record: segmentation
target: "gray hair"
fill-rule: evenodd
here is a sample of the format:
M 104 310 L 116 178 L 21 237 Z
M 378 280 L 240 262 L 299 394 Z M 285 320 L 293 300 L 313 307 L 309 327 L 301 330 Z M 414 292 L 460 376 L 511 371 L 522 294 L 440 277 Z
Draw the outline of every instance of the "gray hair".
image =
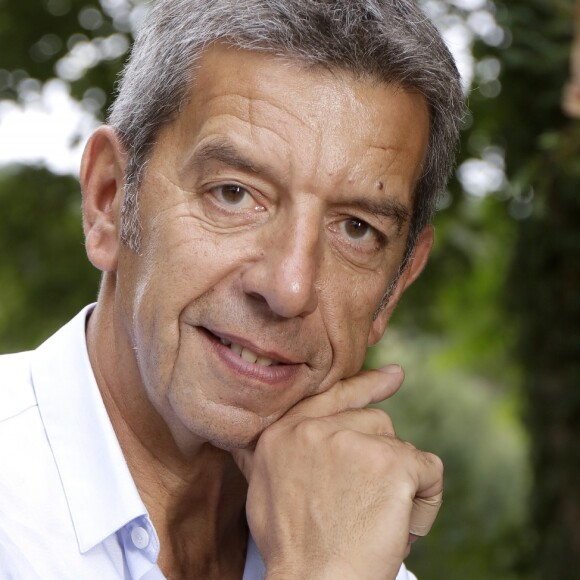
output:
M 109 123 L 116 131 L 128 154 L 128 163 L 122 212 L 121 238 L 132 249 L 139 252 L 141 231 L 138 208 L 138 190 L 157 136 L 161 128 L 176 118 L 192 87 L 196 65 L 204 49 L 213 43 L 220 42 L 237 48 L 283 56 L 309 66 L 348 71 L 358 78 L 364 77 L 419 92 L 426 100 L 430 114 L 430 138 L 423 171 L 414 191 L 414 205 L 404 265 L 410 257 L 419 233 L 432 219 L 438 196 L 445 186 L 452 168 L 464 104 L 459 75 L 452 57 L 437 30 L 412 0 L 156 0 L 138 35 L 120 81 L 116 100 L 110 110 Z

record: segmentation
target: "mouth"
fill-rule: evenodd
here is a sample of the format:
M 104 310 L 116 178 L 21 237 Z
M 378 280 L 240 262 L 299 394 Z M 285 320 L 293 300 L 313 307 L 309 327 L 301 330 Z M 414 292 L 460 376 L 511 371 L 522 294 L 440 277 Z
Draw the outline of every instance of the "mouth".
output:
M 229 347 L 231 351 L 238 355 L 242 359 L 248 362 L 260 365 L 266 367 L 273 366 L 277 366 L 283 363 L 268 357 L 260 355 L 236 342 L 233 342 L 225 338 L 214 335 L 223 345 Z
M 252 344 L 246 340 L 238 337 L 202 327 L 199 328 L 211 339 L 229 350 L 234 357 L 237 357 L 243 361 L 263 367 L 278 367 L 299 365 L 299 363 L 288 358 L 276 352 L 264 350 Z

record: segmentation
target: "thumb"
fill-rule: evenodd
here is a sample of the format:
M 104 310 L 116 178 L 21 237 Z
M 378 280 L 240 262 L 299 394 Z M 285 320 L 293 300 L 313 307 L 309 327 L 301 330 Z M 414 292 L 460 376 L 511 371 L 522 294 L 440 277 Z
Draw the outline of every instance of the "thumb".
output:
M 352 377 L 339 381 L 331 388 L 321 393 L 302 400 L 287 412 L 285 417 L 295 416 L 312 418 L 329 416 L 353 409 L 361 409 L 372 403 L 377 403 L 394 395 L 400 387 L 404 378 L 403 369 L 398 365 L 389 365 L 380 369 L 362 371 Z

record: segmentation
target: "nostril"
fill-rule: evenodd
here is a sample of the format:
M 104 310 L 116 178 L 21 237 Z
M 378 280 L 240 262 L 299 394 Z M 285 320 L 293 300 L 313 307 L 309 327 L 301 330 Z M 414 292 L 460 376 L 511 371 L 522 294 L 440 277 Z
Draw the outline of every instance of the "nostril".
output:
M 258 292 L 248 292 L 247 295 L 251 298 L 257 301 L 257 302 L 266 304 L 268 303 L 266 298 Z

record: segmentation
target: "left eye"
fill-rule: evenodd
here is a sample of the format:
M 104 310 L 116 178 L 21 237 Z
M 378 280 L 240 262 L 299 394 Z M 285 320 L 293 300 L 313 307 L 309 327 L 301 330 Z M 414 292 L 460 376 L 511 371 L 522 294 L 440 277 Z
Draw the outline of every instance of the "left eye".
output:
M 257 205 L 247 189 L 238 185 L 232 184 L 217 186 L 211 190 L 217 201 L 225 205 L 237 207 L 246 206 L 252 206 Z
M 375 230 L 369 224 L 362 220 L 355 218 L 351 218 L 344 221 L 342 225 L 342 228 L 347 237 L 353 240 L 362 240 L 372 234 Z

